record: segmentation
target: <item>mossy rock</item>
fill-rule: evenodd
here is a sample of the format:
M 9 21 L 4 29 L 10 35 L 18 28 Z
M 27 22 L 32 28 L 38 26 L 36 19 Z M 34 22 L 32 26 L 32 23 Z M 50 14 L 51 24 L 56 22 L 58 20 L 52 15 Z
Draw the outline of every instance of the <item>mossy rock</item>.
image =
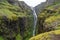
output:
M 19 5 L 15 5 L 8 2 L 8 0 L 0 0 L 3 2 L 0 2 L 0 36 L 1 34 L 4 38 L 2 39 L 7 40 L 28 40 L 31 36 L 32 38 L 32 33 L 33 27 L 32 29 L 33 25 L 33 19 L 32 10 L 28 8 L 26 9 L 27 8 L 22 8 L 21 4 L 19 7 Z M 14 0 L 12 0 L 12 1 L 13 1 Z M 6 2 L 5 3 L 5 1 L 6 1 Z
M 55 30 L 57 30 L 55 29 L 60 30 L 60 10 L 59 12 L 60 8 L 60 4 L 56 4 L 56 5 L 49 6 L 44 9 L 40 14 L 39 12 L 38 19 L 38 25 L 37 23 L 38 29 L 38 33 L 42 33 L 48 31 Z
M 48 32 L 40 34 L 34 37 L 33 37 L 30 39 L 28 40 L 60 40 L 60 30 L 56 30 L 54 31 Z

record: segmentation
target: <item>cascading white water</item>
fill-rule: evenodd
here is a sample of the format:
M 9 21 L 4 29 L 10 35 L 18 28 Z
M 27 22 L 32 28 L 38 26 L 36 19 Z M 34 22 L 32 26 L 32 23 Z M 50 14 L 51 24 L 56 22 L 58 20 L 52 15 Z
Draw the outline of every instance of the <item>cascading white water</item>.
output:
M 33 31 L 33 35 L 34 37 L 36 33 L 36 29 L 37 19 L 37 15 L 34 8 L 32 6 L 31 10 L 32 8 L 34 19 L 34 24 Z

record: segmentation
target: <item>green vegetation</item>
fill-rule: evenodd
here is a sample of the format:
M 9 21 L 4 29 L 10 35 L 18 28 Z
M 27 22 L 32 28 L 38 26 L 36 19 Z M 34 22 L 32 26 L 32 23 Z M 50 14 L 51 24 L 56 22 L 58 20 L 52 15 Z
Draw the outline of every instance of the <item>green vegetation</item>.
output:
M 39 33 L 42 33 L 47 31 L 51 31 L 51 30 L 60 29 L 59 24 L 60 24 L 60 11 L 59 10 L 60 10 L 60 5 L 56 4 L 55 6 L 53 5 L 53 6 L 50 6 L 46 8 L 38 15 L 38 28 L 40 28 L 40 29 L 38 29 L 38 31 Z M 41 30 L 40 29 L 41 29 Z M 40 32 L 39 31 L 40 31 Z
M 19 4 L 17 2 L 16 4 L 18 4 L 18 5 L 15 5 L 15 3 L 13 4 L 8 2 L 8 0 L 1 0 L 1 2 L 0 2 L 0 40 L 15 40 L 16 39 L 16 40 L 29 40 L 29 38 L 31 38 L 30 40 L 52 40 L 52 36 L 60 35 L 60 3 L 56 3 L 54 5 L 48 6 L 44 10 L 41 11 L 41 13 L 38 14 L 38 22 L 37 22 L 36 34 L 40 34 L 41 35 L 35 36 L 35 37 L 32 37 L 32 34 L 33 34 L 33 22 L 35 21 L 33 20 L 32 10 L 30 8 L 26 8 L 25 5 Z M 53 37 L 54 39 L 55 37 Z M 42 34 L 39 33 L 42 33 Z M 56 30 L 54 31 L 54 30 Z M 23 8 L 24 7 L 24 8 Z M 50 32 L 49 32 L 50 31 Z M 31 37 L 32 37 L 32 38 Z
M 4 40 L 5 39 L 1 36 L 0 35 L 0 40 Z
M 21 6 L 17 6 L 13 4 L 11 4 L 7 1 L 9 0 L 1 0 L 0 5 L 0 35 L 4 36 L 2 37 L 0 37 L 0 40 L 4 40 L 2 39 L 7 40 L 15 40 L 13 39 L 20 40 L 28 40 L 31 36 L 32 38 L 32 33 L 33 27 L 32 29 L 33 26 L 33 22 L 32 24 L 33 20 L 32 10 L 28 8 L 26 9 L 24 8 L 23 10 Z M 23 32 L 23 36 L 22 34 Z M 23 29 L 22 30 L 22 28 L 23 28 Z M 3 39 L 3 37 L 4 37 L 4 38 Z
M 38 14 L 38 17 L 37 28 L 38 26 L 37 30 L 37 34 L 40 34 L 38 35 L 33 37 L 29 40 L 57 40 L 59 39 L 58 36 L 60 37 L 60 3 L 56 3 L 56 4 L 49 6 L 48 6 L 43 10 L 42 11 L 42 12 Z M 57 39 L 55 39 L 55 38 L 56 38 Z
M 57 37 L 56 36 L 60 35 L 60 30 L 55 30 L 57 31 L 54 31 L 43 33 L 31 38 L 30 40 L 53 40 Z
M 20 35 L 19 33 L 16 37 L 16 40 L 22 40 Z

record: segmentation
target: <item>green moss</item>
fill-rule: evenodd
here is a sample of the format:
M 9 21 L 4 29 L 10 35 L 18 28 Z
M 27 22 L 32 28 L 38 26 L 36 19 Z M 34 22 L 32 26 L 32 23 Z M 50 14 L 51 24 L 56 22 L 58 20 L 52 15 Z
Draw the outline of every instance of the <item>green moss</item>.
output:
M 38 29 L 38 33 L 42 33 L 48 31 L 55 30 L 57 30 L 55 29 L 60 30 L 60 25 L 59 27 L 60 21 L 60 4 L 54 4 L 56 5 L 49 6 L 45 8 L 42 12 L 38 14 L 38 25 L 37 23 Z M 59 23 L 59 24 L 58 25 L 58 23 Z
M 33 15 L 32 15 L 32 10 L 31 9 L 22 9 L 21 7 L 15 5 L 13 5 L 9 3 L 7 1 L 6 2 L 0 2 L 0 26 L 2 26 L 0 27 L 0 32 L 3 32 L 6 33 L 6 34 L 4 34 L 6 39 L 7 37 L 10 38 L 10 37 L 16 37 L 16 40 L 20 40 L 21 38 L 23 38 L 22 36 L 20 36 L 20 34 L 17 33 L 20 33 L 20 27 L 22 27 L 22 26 L 26 28 L 23 28 L 26 29 L 24 30 L 24 34 L 23 35 L 24 35 L 24 40 L 28 40 L 29 38 L 32 37 L 32 30 L 34 29 L 32 27 L 33 27 L 33 23 L 32 22 L 33 22 Z M 21 25 L 21 23 L 20 22 L 22 21 L 22 23 L 23 25 Z M 15 29 L 14 28 L 16 28 L 17 30 L 15 31 Z M 13 33 L 10 35 L 10 33 Z M 19 19 L 20 17 L 21 19 Z M 3 27 L 2 29 L 1 27 Z M 17 25 L 15 26 L 15 25 Z M 3 31 L 3 30 L 5 30 Z M 10 31 L 12 31 L 10 32 Z M 19 31 L 17 32 L 17 31 Z M 11 35 L 13 35 L 11 36 Z M 18 21 L 19 20 L 19 21 Z M 20 24 L 19 23 L 20 23 Z M 26 24 L 26 25 L 25 24 Z M 10 28 L 9 28 L 10 27 Z M 11 27 L 12 27 L 12 28 Z M 10 29 L 11 28 L 11 29 Z M 7 31 L 8 30 L 8 31 Z M 7 35 L 6 34 L 7 34 Z M 18 34 L 18 35 L 17 34 Z M 16 36 L 17 35 L 17 36 Z M 7 39 L 8 40 L 8 39 Z
M 1 36 L 0 35 L 0 40 L 4 40 L 5 39 Z
M 54 31 L 43 33 L 31 38 L 31 39 L 28 40 L 52 40 L 52 36 L 56 35 L 60 35 L 60 30 L 55 30 L 57 31 Z
M 14 19 L 14 17 L 16 17 L 15 20 L 17 17 L 17 16 L 7 9 L 0 9 L 0 14 L 1 16 L 5 16 L 9 19 Z
M 52 16 L 46 19 L 45 22 L 47 23 L 51 23 L 60 19 L 60 15 L 56 15 L 58 16 Z
M 16 40 L 22 40 L 22 39 L 19 33 L 16 37 Z
M 20 16 L 20 17 L 23 17 L 24 16 L 25 17 L 26 16 L 27 17 L 27 16 L 33 16 L 30 14 L 31 10 L 28 9 L 27 10 L 23 10 L 20 7 L 14 5 L 12 5 L 8 3 L 4 3 L 4 2 L 2 2 L 0 3 L 0 10 L 2 10 L 2 12 L 5 12 L 4 14 L 6 14 L 9 13 L 10 14 L 9 16 L 11 15 L 12 16 L 14 14 L 14 15 L 17 15 L 19 17 Z M 12 15 L 11 14 L 12 14 Z
M 33 28 L 33 17 L 27 17 L 26 26 L 25 30 L 26 30 L 24 33 L 24 40 L 28 40 L 31 36 L 32 38 L 33 30 L 32 32 Z

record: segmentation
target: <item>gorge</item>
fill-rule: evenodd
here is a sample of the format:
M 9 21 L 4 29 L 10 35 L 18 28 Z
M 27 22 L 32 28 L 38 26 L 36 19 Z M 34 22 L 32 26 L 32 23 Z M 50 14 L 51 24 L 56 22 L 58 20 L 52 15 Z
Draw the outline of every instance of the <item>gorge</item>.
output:
M 12 0 L 0 0 L 0 40 L 60 40 L 60 0 L 56 1 L 58 0 L 48 0 L 45 2 L 43 2 L 35 7 L 31 7 L 27 5 L 24 1 Z

